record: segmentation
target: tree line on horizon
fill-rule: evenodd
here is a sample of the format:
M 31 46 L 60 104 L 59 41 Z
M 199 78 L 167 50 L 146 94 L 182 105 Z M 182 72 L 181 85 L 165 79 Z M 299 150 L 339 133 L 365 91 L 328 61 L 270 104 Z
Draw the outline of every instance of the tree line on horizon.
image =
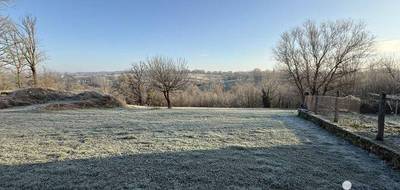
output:
M 37 37 L 36 18 L 31 16 L 25 16 L 19 24 L 6 16 L 0 16 L 0 90 L 8 90 L 29 87 L 42 87 L 68 91 L 79 90 L 96 90 L 117 96 L 131 104 L 172 107 L 173 106 L 228 107 L 267 107 L 294 108 L 303 103 L 306 94 L 317 95 L 330 95 L 340 90 L 343 95 L 367 96 L 371 92 L 378 93 L 383 91 L 393 94 L 400 94 L 400 62 L 392 57 L 377 56 L 375 50 L 375 37 L 367 29 L 364 23 L 351 20 L 340 20 L 317 23 L 312 21 L 306 21 L 301 25 L 283 33 L 273 51 L 274 58 L 277 63 L 277 69 L 263 71 L 256 69 L 251 72 L 235 73 L 239 76 L 245 76 L 246 80 L 238 78 L 229 86 L 226 81 L 211 80 L 201 83 L 194 81 L 193 76 L 202 72 L 188 70 L 186 59 L 161 56 L 150 57 L 146 60 L 133 64 L 131 68 L 116 78 L 104 77 L 94 77 L 90 79 L 93 84 L 83 83 L 69 75 L 46 70 L 38 71 L 38 66 L 45 60 L 44 52 L 40 49 Z

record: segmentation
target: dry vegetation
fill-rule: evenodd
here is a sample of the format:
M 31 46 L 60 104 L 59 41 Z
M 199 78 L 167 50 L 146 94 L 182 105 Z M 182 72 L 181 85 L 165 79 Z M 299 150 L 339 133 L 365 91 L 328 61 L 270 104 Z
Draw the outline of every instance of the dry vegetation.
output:
M 378 129 L 377 125 L 378 119 L 377 115 L 371 114 L 360 114 L 352 112 L 348 113 L 343 112 L 339 114 L 338 120 L 339 126 L 344 128 L 352 132 L 371 139 L 375 140 Z M 385 122 L 384 141 L 379 142 L 386 145 L 400 152 L 400 117 L 395 115 L 387 115 L 385 118 Z M 326 119 L 333 120 L 332 114 L 321 114 L 319 115 L 326 118 Z
M 41 71 L 39 66 L 43 66 L 44 54 L 40 47 L 37 35 L 37 21 L 35 17 L 27 16 L 20 21 L 15 21 L 5 16 L 0 13 L 0 90 L 12 90 L 29 87 L 51 88 L 62 91 L 93 90 L 117 96 L 130 104 L 173 107 L 172 105 L 192 107 L 260 107 L 297 108 L 303 103 L 305 94 L 318 95 L 327 95 L 332 94 L 339 90 L 343 96 L 352 95 L 359 97 L 364 97 L 369 93 L 379 93 L 383 91 L 389 94 L 400 94 L 400 71 L 398 60 L 391 57 L 381 57 L 376 55 L 375 48 L 375 37 L 365 24 L 350 19 L 344 20 L 327 21 L 319 23 L 310 20 L 292 29 L 283 32 L 273 51 L 275 60 L 277 64 L 277 70 L 262 71 L 258 68 L 250 72 L 207 72 L 200 70 L 188 71 L 187 60 L 180 58 L 176 59 L 162 56 L 151 57 L 144 61 L 140 61 L 128 70 L 111 76 L 96 74 L 88 77 L 80 78 L 73 74 L 52 72 L 45 69 Z M 4 0 L 0 0 L 0 8 L 8 3 Z
M 0 96 L 0 109 L 8 108 L 18 106 L 22 106 L 33 105 L 33 107 L 48 110 L 46 109 L 53 110 L 74 109 L 87 108 L 108 108 L 121 107 L 125 104 L 111 95 L 107 95 L 92 91 L 87 91 L 79 93 L 74 93 L 41 88 L 28 88 L 10 92 L 8 92 L 8 95 Z
M 1 110 L 0 121 L 0 186 L 6 188 L 114 188 L 185 189 L 209 188 L 216 189 L 232 188 L 275 189 L 340 189 L 343 180 L 351 180 L 355 189 L 400 189 L 400 174 L 391 169 L 376 157 L 333 136 L 321 129 L 296 117 L 293 111 L 253 109 L 136 109 L 84 110 L 49 112 L 40 112 L 14 108 Z
M 20 23 L 0 15 L 0 93 L 7 92 L 0 96 L 0 188 L 33 189 L 77 188 L 180 189 L 340 189 L 343 180 L 351 180 L 355 189 L 400 189 L 400 173 L 392 170 L 376 157 L 332 136 L 311 124 L 295 117 L 293 111 L 250 109 L 202 109 L 180 108 L 173 110 L 151 108 L 139 109 L 122 109 L 123 103 L 117 97 L 131 104 L 151 106 L 214 107 L 237 107 L 256 108 L 261 107 L 296 108 L 303 102 L 306 95 L 328 95 L 340 90 L 343 96 L 350 95 L 365 97 L 370 93 L 386 92 L 392 94 L 400 94 L 400 69 L 397 59 L 373 57 L 374 37 L 363 24 L 348 20 L 329 21 L 318 24 L 312 21 L 283 33 L 274 50 L 275 59 L 278 63 L 278 70 L 262 71 L 258 69 L 248 72 L 207 72 L 199 70 L 189 71 L 186 60 L 157 56 L 133 65 L 130 70 L 109 75 L 95 73 L 83 77 L 78 74 L 59 73 L 38 69 L 45 57 L 40 48 L 37 36 L 36 17 L 25 16 Z M 376 133 L 373 118 L 365 115 L 343 114 L 340 122 L 346 128 L 366 136 Z M 399 127 L 391 127 L 386 132 L 385 143 L 399 149 Z M 398 126 L 398 120 L 391 116 L 388 122 Z M 107 109 L 74 110 L 80 108 L 115 108 Z

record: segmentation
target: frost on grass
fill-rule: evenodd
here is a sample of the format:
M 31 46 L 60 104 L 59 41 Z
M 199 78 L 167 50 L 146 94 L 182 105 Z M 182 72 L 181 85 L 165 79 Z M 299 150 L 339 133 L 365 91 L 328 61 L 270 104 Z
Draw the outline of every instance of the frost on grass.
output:
M 254 109 L 158 109 L 154 110 L 146 109 L 79 110 L 55 112 L 37 112 L 21 109 L 19 110 L 3 110 L 0 115 L 0 187 L 18 187 L 55 188 L 59 187 L 82 188 L 114 188 L 187 189 L 191 188 L 218 189 L 222 188 L 277 189 L 339 189 L 344 180 L 352 181 L 354 187 L 376 189 L 400 189 L 400 175 L 392 170 L 376 157 L 361 150 L 296 117 L 293 111 Z
M 0 132 L 1 142 L 0 146 L 4 153 L 0 158 L 0 164 L 16 164 L 37 163 L 58 160 L 75 159 L 127 154 L 212 149 L 234 146 L 253 147 L 265 147 L 296 144 L 301 143 L 291 129 L 287 128 L 280 122 L 269 117 L 265 118 L 264 112 L 254 111 L 254 115 L 251 111 L 229 110 L 210 111 L 206 110 L 197 111 L 193 110 L 124 110 L 87 110 L 77 111 L 22 113 L 1 113 L 2 121 Z
M 377 134 L 378 126 L 377 128 L 378 117 L 377 115 L 369 114 L 347 113 L 344 112 L 339 114 L 339 118 L 338 122 L 339 126 L 347 130 L 357 134 L 374 140 Z M 378 143 L 381 143 L 398 151 L 400 151 L 400 116 L 394 115 L 386 115 L 385 118 L 384 141 Z M 319 115 L 332 121 L 333 119 L 332 114 L 328 114 L 324 113 L 325 114 Z

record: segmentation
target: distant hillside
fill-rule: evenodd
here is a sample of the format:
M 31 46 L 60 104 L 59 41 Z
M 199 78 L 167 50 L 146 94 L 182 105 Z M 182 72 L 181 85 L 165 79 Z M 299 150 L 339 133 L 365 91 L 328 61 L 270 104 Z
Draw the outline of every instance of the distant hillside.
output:
M 201 89 L 207 89 L 212 88 L 216 85 L 223 85 L 224 89 L 229 90 L 233 86 L 238 83 L 249 83 L 260 84 L 264 77 L 271 71 L 263 71 L 256 69 L 252 71 L 234 72 L 230 71 L 226 72 L 219 71 L 209 72 L 211 71 L 196 70 L 190 71 L 190 77 L 191 81 Z M 82 84 L 91 85 L 96 81 L 102 78 L 111 81 L 117 80 L 119 76 L 128 72 L 126 71 L 115 71 L 113 72 L 84 72 L 70 73 L 66 73 L 62 76 L 72 78 Z

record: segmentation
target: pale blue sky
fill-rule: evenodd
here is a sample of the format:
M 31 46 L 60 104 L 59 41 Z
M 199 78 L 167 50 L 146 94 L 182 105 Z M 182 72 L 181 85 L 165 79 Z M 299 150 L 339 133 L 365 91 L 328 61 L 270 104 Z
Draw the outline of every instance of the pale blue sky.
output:
M 42 48 L 46 51 L 49 58 L 44 65 L 52 70 L 64 72 L 85 71 L 110 71 L 127 69 L 131 63 L 155 55 L 161 55 L 187 58 L 190 69 L 219 70 L 245 70 L 273 68 L 274 64 L 271 54 L 271 50 L 278 40 L 281 33 L 310 19 L 319 21 L 348 18 L 364 21 L 371 32 L 377 36 L 381 49 L 387 51 L 398 50 L 400 43 L 400 0 L 338 0 L 332 1 L 316 0 L 187 0 L 14 0 L 11 6 L 1 12 L 19 21 L 23 16 L 29 14 L 37 17 L 39 37 Z

